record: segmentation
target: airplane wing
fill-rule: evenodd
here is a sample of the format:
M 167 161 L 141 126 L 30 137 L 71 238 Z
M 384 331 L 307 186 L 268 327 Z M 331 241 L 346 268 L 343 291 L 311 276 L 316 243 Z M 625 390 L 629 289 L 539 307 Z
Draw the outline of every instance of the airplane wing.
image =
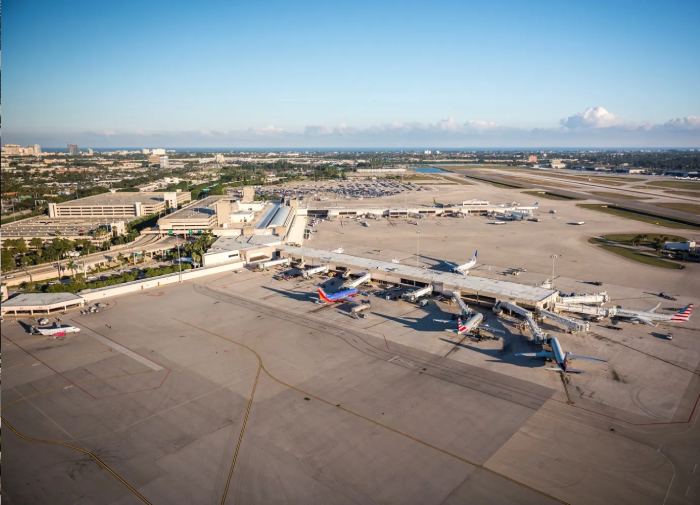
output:
M 653 313 L 654 312 L 660 307 L 661 303 L 660 301 L 657 305 L 651 308 L 646 310 L 645 312 Z
M 479 328 L 486 331 L 498 333 L 505 333 L 505 331 L 503 330 L 493 328 L 487 325 L 483 325 L 479 327 Z
M 650 321 L 646 319 L 642 318 L 634 318 L 630 320 L 632 321 L 631 322 L 639 323 L 643 323 L 652 327 L 655 327 L 655 325 Z
M 602 362 L 607 362 L 607 360 L 596 358 L 591 357 L 583 356 L 567 353 L 566 356 L 567 358 L 574 359 L 586 360 Z
M 550 358 L 554 358 L 554 354 L 552 352 L 546 351 L 540 351 L 542 352 L 532 353 L 516 353 L 515 356 L 528 357 L 539 357 Z

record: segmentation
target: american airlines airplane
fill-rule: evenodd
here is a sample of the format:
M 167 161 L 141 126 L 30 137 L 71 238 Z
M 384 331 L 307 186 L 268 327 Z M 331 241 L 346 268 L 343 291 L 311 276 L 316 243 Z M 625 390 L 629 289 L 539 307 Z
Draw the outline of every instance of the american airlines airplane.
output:
M 72 326 L 62 326 L 56 323 L 53 327 L 43 328 L 33 327 L 34 333 L 38 334 L 50 336 L 63 336 L 67 333 L 77 333 L 81 331 L 80 328 Z
M 456 264 L 448 261 L 444 261 L 444 263 L 451 267 L 454 273 L 466 274 L 468 270 L 475 266 L 477 261 L 477 255 L 478 251 L 475 251 L 473 258 L 468 262 L 461 265 Z
M 607 362 L 607 360 L 577 355 L 563 351 L 560 344 L 556 338 L 552 337 L 549 341 L 553 351 L 543 351 L 535 353 L 516 353 L 515 356 L 530 357 L 540 357 L 554 359 L 557 365 L 556 367 L 549 367 L 545 369 L 549 370 L 570 373 L 585 373 L 585 371 L 583 370 L 571 368 L 569 366 L 568 360 L 573 359 L 578 359 L 602 362 Z
M 342 302 L 347 301 L 351 298 L 358 295 L 358 289 L 349 289 L 345 290 L 332 294 L 326 294 L 324 290 L 319 286 L 318 288 L 318 292 L 320 300 L 326 303 Z
M 640 311 L 628 309 L 618 308 L 615 317 L 628 319 L 633 323 L 642 323 L 653 327 L 656 326 L 653 321 L 662 322 L 688 322 L 693 307 L 693 303 L 688 305 L 675 314 L 659 314 L 655 312 L 660 306 L 661 302 L 655 306 L 645 311 Z
M 470 335 L 476 331 L 474 330 L 483 330 L 491 332 L 505 333 L 504 331 L 492 328 L 487 325 L 480 325 L 483 320 L 483 315 L 480 313 L 476 313 L 465 322 L 464 323 L 462 317 L 458 318 L 458 330 L 445 330 L 451 332 L 455 332 L 461 335 Z

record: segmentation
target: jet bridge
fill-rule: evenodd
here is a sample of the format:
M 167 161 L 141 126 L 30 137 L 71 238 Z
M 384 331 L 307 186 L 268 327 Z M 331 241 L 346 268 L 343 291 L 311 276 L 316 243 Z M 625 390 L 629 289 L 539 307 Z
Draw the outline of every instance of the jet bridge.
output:
M 350 289 L 355 288 L 359 286 L 364 283 L 371 281 L 371 273 L 363 273 L 358 277 L 354 279 L 346 281 L 341 287 L 341 289 Z
M 572 332 L 589 331 L 591 325 L 587 322 L 574 319 L 543 309 L 538 309 L 538 314 L 542 317 L 550 320 L 568 329 Z
M 524 317 L 530 329 L 532 335 L 535 342 L 543 342 L 547 339 L 547 334 L 539 328 L 535 321 L 531 312 L 513 303 L 500 301 L 494 306 L 493 310 L 496 314 L 502 310 L 508 310 L 516 313 Z
M 605 291 L 600 293 L 588 294 L 567 296 L 559 294 L 559 299 L 562 303 L 569 304 L 594 304 L 601 305 L 610 301 L 610 297 Z
M 579 304 L 559 303 L 558 301 L 555 305 L 555 310 L 573 313 L 582 314 L 604 318 L 609 317 L 613 317 L 617 312 L 615 308 L 608 308 Z
M 415 302 L 420 298 L 433 292 L 433 285 L 431 284 L 416 290 L 411 293 L 405 293 L 404 297 L 411 302 Z
M 289 258 L 284 258 L 282 259 L 269 261 L 261 263 L 258 264 L 258 270 L 265 270 L 275 266 L 282 265 L 287 265 L 291 262 Z
M 303 278 L 307 279 L 316 274 L 327 273 L 329 272 L 329 268 L 328 264 L 324 264 L 319 266 L 307 269 L 302 271 L 302 274 Z
M 470 309 L 462 299 L 459 293 L 453 292 L 452 297 L 453 302 L 457 305 L 460 311 L 462 317 L 466 320 L 471 316 L 473 311 Z

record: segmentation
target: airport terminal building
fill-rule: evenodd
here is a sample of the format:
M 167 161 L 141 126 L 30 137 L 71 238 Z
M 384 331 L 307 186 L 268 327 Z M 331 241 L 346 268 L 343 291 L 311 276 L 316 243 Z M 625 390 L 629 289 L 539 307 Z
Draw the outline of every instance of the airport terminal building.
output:
M 191 200 L 191 192 L 124 192 L 106 193 L 61 203 L 48 203 L 49 218 L 119 218 L 127 220 L 132 220 L 140 217 L 157 214 L 163 212 L 168 208 L 175 209 Z

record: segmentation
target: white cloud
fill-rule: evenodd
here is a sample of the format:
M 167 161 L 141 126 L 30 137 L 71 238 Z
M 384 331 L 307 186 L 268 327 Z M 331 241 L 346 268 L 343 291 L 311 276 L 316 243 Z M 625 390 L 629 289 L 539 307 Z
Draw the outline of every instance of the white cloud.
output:
M 682 131 L 689 130 L 700 130 L 700 116 L 690 115 L 683 118 L 679 118 L 671 119 L 659 127 L 670 130 L 678 130 Z
M 261 136 L 282 134 L 286 131 L 282 128 L 278 128 L 272 125 L 270 125 L 260 128 L 249 128 L 247 131 L 252 134 Z
M 565 118 L 559 121 L 563 127 L 570 129 L 603 128 L 617 127 L 624 126 L 628 124 L 625 120 L 608 111 L 603 107 L 591 107 L 582 112 Z

